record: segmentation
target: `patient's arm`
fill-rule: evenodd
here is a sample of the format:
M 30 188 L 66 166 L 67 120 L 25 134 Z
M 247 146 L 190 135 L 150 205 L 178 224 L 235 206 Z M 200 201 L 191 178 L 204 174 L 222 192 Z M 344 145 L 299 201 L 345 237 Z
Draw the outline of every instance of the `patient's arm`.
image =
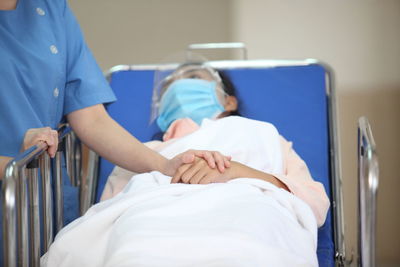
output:
M 325 221 L 330 203 L 329 199 L 325 191 L 323 184 L 314 180 L 310 173 L 306 164 L 294 150 L 292 146 L 292 143 L 281 137 L 281 144 L 284 157 L 284 170 L 283 174 L 277 174 L 276 177 L 280 179 L 289 189 L 293 194 L 301 199 L 311 207 L 317 220 L 318 226 L 321 226 Z
M 198 184 L 219 183 L 226 182 L 232 179 L 243 177 L 248 178 L 255 178 L 263 180 L 271 183 L 278 187 L 289 191 L 285 184 L 283 183 L 273 175 L 263 172 L 257 170 L 249 167 L 238 162 L 232 161 L 231 163 L 231 167 L 226 169 L 225 173 L 221 173 L 215 170 L 210 168 L 204 160 L 200 158 L 196 158 L 195 162 L 190 164 L 186 164 L 180 167 L 177 172 L 172 179 L 171 183 L 181 182 L 185 183 Z

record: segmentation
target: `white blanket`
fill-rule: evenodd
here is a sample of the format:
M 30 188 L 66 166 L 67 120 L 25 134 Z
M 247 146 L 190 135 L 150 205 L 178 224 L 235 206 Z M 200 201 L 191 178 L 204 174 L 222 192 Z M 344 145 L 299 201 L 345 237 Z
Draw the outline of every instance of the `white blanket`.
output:
M 170 178 L 158 172 L 154 172 L 134 176 L 123 192 L 111 199 L 93 206 L 86 214 L 63 229 L 57 236 L 49 251 L 42 259 L 42 266 L 170 266 L 317 266 L 316 248 L 317 244 L 317 227 L 314 215 L 308 205 L 293 195 L 262 180 L 245 178 L 235 179 L 223 184 L 200 185 L 170 184 Z M 235 117 L 204 123 L 199 131 L 178 141 L 161 152 L 170 157 L 186 147 L 219 150 L 227 154 L 233 155 L 233 159 L 264 171 L 278 172 L 282 165 L 279 150 L 279 140 L 277 130 L 268 124 Z M 218 136 L 224 136 L 222 145 Z M 232 132 L 237 126 L 241 131 Z

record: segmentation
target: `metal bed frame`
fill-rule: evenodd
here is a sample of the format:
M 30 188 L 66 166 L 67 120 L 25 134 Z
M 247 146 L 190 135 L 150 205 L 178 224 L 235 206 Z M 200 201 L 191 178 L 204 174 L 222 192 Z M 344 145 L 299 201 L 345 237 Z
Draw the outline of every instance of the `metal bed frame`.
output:
M 12 160 L 7 166 L 2 186 L 4 249 L 5 266 L 9 267 L 24 266 L 40 266 L 41 244 L 40 229 L 43 228 L 43 254 L 47 251 L 53 240 L 54 235 L 63 227 L 62 179 L 61 162 L 62 152 L 66 154 L 66 165 L 72 184 L 80 187 L 80 210 L 82 215 L 94 203 L 98 174 L 98 155 L 91 151 L 89 156 L 88 175 L 84 178 L 81 171 L 81 153 L 79 147 L 79 141 L 71 130 L 64 124 L 59 130 L 59 136 L 60 144 L 52 167 L 46 151 L 48 145 L 40 144 L 32 147 L 22 153 Z M 361 266 L 375 266 L 375 240 L 376 192 L 378 185 L 378 163 L 375 148 L 375 144 L 369 124 L 366 118 L 360 118 L 358 134 L 359 176 L 359 224 L 360 228 L 359 241 L 359 262 Z M 339 156 L 337 117 L 333 72 L 329 66 L 315 60 L 311 60 L 295 61 L 299 64 L 322 64 L 326 69 L 326 73 L 330 137 L 331 170 L 332 202 L 334 220 L 335 261 L 337 266 L 348 266 L 353 259 L 346 256 L 344 229 L 342 183 Z M 40 169 L 42 192 L 41 201 L 43 215 L 39 217 L 39 182 L 38 167 Z M 129 66 L 125 65 L 112 68 L 107 74 L 121 70 L 137 69 L 138 66 Z M 54 223 L 53 212 L 53 194 L 54 193 L 56 222 Z M 289 61 L 274 61 L 274 64 L 283 65 Z M 155 67 L 147 65 L 139 69 L 150 69 Z M 190 49 L 204 49 L 204 45 L 200 47 Z M 52 183 L 55 189 L 53 193 Z
M 367 118 L 365 117 L 361 117 L 358 122 L 358 219 L 358 261 L 360 266 L 373 267 L 376 265 L 375 253 L 376 237 L 376 211 L 377 193 L 379 182 L 379 177 L 378 158 L 376 152 L 376 147 L 371 128 Z
M 58 148 L 55 158 L 51 160 L 46 151 L 48 146 L 42 142 L 28 149 L 17 156 L 7 165 L 2 185 L 3 227 L 4 265 L 8 267 L 17 267 L 40 266 L 40 256 L 48 250 L 56 233 L 63 228 L 63 200 L 62 181 L 63 177 L 62 166 L 63 157 L 65 156 L 66 169 L 72 185 L 79 187 L 80 207 L 80 213 L 83 214 L 93 203 L 90 192 L 95 191 L 92 175 L 82 179 L 81 170 L 81 151 L 80 143 L 73 131 L 65 124 L 58 128 L 59 140 Z M 42 194 L 39 193 L 39 181 L 41 185 Z M 43 232 L 42 238 L 39 234 Z

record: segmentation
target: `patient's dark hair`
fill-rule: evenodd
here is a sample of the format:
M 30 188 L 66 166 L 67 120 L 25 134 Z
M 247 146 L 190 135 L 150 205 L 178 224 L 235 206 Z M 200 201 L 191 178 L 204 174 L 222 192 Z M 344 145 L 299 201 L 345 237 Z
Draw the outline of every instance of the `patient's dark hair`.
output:
M 225 72 L 220 70 L 216 70 L 218 73 L 221 79 L 222 83 L 223 84 L 225 93 L 229 95 L 230 96 L 235 96 L 238 102 L 238 108 L 234 111 L 229 112 L 228 116 L 233 115 L 240 116 L 239 111 L 238 113 L 239 104 L 239 100 L 236 94 L 236 89 L 230 78 Z

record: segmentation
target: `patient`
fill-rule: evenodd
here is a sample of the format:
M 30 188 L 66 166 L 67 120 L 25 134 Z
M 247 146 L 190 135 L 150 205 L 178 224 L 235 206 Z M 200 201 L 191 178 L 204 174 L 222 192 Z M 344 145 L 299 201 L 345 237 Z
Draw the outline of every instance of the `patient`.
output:
M 164 142 L 156 141 L 149 142 L 145 144 L 158 151 L 177 139 L 192 133 L 199 129 L 203 119 L 219 119 L 230 116 L 238 116 L 238 102 L 235 92 L 235 88 L 228 76 L 223 72 L 215 70 L 208 66 L 198 63 L 191 63 L 182 65 L 164 80 L 159 93 L 157 105 L 159 106 L 157 124 L 164 133 L 162 137 Z M 292 144 L 279 135 L 280 149 L 282 153 L 284 169 L 283 173 L 265 173 L 240 163 L 233 158 L 231 169 L 222 174 L 213 169 L 207 168 L 204 160 L 198 157 L 195 163 L 182 166 L 172 179 L 172 183 L 178 182 L 196 184 L 204 184 L 216 182 L 223 182 L 240 177 L 257 178 L 271 183 L 294 194 L 309 204 L 313 210 L 320 227 L 324 222 L 329 205 L 329 201 L 324 190 L 323 185 L 313 180 L 304 161 L 300 158 L 292 148 Z M 109 179 L 102 196 L 103 201 L 119 193 L 134 174 L 116 166 Z M 237 130 L 244 131 L 237 126 L 229 135 L 236 134 Z M 209 150 L 219 150 L 214 147 Z
M 162 141 L 152 141 L 147 145 L 169 158 L 189 148 L 216 151 L 232 156 L 231 166 L 223 173 L 211 168 L 199 157 L 193 164 L 183 165 L 172 178 L 156 172 L 135 175 L 118 167 L 114 170 L 108 181 L 102 197 L 104 201 L 94 206 L 82 217 L 63 229 L 42 261 L 43 266 L 318 266 L 316 254 L 317 240 L 317 227 L 324 223 L 329 205 L 329 201 L 322 185 L 312 179 L 306 165 L 272 124 L 248 119 L 237 116 L 238 103 L 232 83 L 223 73 L 201 64 L 187 64 L 180 67 L 164 80 L 157 99 L 159 108 L 157 123 L 164 133 Z

